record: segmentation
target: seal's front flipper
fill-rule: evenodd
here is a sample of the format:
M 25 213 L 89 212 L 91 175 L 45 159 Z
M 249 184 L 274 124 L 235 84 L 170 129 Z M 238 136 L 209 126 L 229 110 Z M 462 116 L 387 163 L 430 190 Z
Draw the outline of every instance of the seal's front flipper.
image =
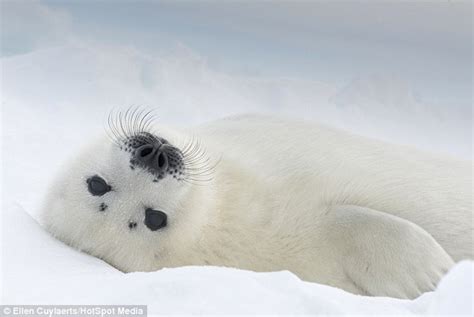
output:
M 328 213 L 324 216 L 324 236 L 332 250 L 326 250 L 333 263 L 336 262 L 342 271 L 343 288 L 350 290 L 357 289 L 358 293 L 377 296 L 388 296 L 402 298 L 414 298 L 427 291 L 433 290 L 442 276 L 454 263 L 452 259 L 430 234 L 420 227 L 408 221 L 386 213 L 367 208 L 349 205 L 329 207 Z

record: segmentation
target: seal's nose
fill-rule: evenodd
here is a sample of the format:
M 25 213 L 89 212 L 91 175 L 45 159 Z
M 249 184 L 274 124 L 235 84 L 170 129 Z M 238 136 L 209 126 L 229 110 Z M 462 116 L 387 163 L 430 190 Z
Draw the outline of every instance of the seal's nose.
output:
M 144 223 L 151 231 L 155 231 L 166 226 L 167 224 L 167 215 L 163 212 L 155 210 L 148 208 L 145 212 L 145 219 Z
M 136 150 L 135 155 L 135 160 L 144 166 L 156 172 L 161 172 L 166 170 L 168 166 L 168 157 L 166 153 L 161 149 L 162 143 L 158 142 L 154 144 L 146 144 L 141 146 Z

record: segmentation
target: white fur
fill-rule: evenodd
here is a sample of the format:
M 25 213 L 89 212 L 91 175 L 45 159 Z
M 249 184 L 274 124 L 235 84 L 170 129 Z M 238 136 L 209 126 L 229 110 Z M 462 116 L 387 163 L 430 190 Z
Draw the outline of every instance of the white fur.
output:
M 122 152 L 108 139 L 100 139 L 88 148 L 73 162 L 69 162 L 52 187 L 41 219 L 50 232 L 72 246 L 101 258 L 123 271 L 148 271 L 185 265 L 220 265 L 260 271 L 290 270 L 305 280 L 328 284 L 360 294 L 413 298 L 425 291 L 433 289 L 444 272 L 456 261 L 473 258 L 473 243 L 471 163 L 426 154 L 407 147 L 391 145 L 314 124 L 250 115 L 220 120 L 185 132 L 160 130 L 160 135 L 175 144 L 180 144 L 192 134 L 199 138 L 211 160 L 220 159 L 211 181 L 196 185 L 187 184 L 168 177 L 156 183 L 151 182 L 152 177 L 140 169 L 130 170 L 128 153 Z M 145 206 L 165 211 L 168 215 L 168 227 L 152 232 L 143 225 Z M 87 191 L 86 178 L 96 174 L 103 176 L 115 189 L 102 197 L 91 196 Z M 126 227 L 130 219 L 140 224 L 133 232 Z M 110 207 L 104 212 L 99 212 L 98 207 L 103 201 Z

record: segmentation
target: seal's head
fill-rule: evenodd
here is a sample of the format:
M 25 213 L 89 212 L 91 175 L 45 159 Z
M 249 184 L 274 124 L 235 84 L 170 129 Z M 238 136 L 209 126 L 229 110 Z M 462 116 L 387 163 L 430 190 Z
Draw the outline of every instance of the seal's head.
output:
M 109 125 L 112 138 L 102 138 L 91 144 L 78 156 L 72 162 L 68 162 L 49 192 L 42 214 L 42 222 L 53 235 L 70 245 L 105 260 L 122 271 L 147 271 L 157 269 L 173 251 L 178 234 L 174 228 L 178 226 L 183 212 L 183 202 L 197 179 L 199 169 L 204 167 L 195 165 L 204 156 L 194 141 L 180 148 L 170 140 L 178 138 L 169 132 L 163 133 L 155 133 L 150 130 L 151 119 L 150 114 L 143 111 L 130 110 L 109 120 Z

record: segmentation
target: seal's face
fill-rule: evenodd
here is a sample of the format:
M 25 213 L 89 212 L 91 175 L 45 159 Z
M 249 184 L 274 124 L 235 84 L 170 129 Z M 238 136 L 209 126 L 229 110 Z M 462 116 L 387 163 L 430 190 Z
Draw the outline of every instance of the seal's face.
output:
M 179 204 L 188 187 L 184 177 L 185 170 L 182 152 L 163 138 L 150 134 L 134 136 L 126 140 L 119 146 L 107 139 L 100 140 L 84 151 L 72 164 L 68 164 L 67 169 L 53 187 L 44 210 L 42 219 L 49 230 L 61 240 L 75 247 L 105 260 L 123 271 L 157 269 L 148 265 L 157 262 L 155 258 L 167 256 L 167 241 L 169 228 L 173 226 L 179 216 Z
M 193 160 L 187 153 L 193 153 L 197 151 L 188 146 L 188 150 L 178 148 L 161 135 L 140 131 L 114 140 L 103 138 L 86 148 L 73 162 L 69 162 L 49 193 L 42 215 L 42 222 L 53 235 L 72 246 L 103 259 L 114 266 L 124 271 L 143 271 L 156 270 L 173 251 L 177 234 L 175 229 L 183 216 L 182 201 L 188 191 Z

